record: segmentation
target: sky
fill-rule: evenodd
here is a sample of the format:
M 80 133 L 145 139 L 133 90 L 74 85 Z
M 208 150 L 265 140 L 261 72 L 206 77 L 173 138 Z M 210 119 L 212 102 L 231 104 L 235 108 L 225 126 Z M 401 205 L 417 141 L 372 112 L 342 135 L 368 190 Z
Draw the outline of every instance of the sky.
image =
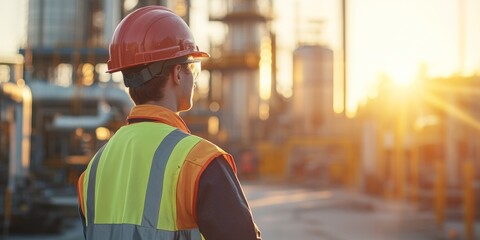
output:
M 404 85 L 415 80 L 421 68 L 427 69 L 427 77 L 448 76 L 458 73 L 469 75 L 480 72 L 480 15 L 480 0 L 346 0 L 347 6 L 347 99 L 349 112 L 354 112 L 358 104 L 375 95 L 375 88 L 378 83 L 380 75 L 386 75 L 399 84 Z M 295 40 L 290 37 L 293 27 L 289 23 L 295 20 L 295 14 L 291 14 L 292 9 L 298 9 L 302 18 L 323 19 L 322 34 L 319 38 L 321 43 L 333 49 L 337 57 L 341 56 L 341 0 L 296 1 L 285 1 L 277 0 L 275 9 L 279 19 L 278 40 L 286 49 L 295 47 Z M 287 74 L 279 79 L 286 78 Z
M 386 75 L 399 84 L 407 84 L 416 78 L 421 68 L 426 68 L 429 77 L 448 76 L 457 73 L 468 75 L 480 72 L 480 11 L 480 0 L 347 0 L 347 90 L 348 108 L 353 113 L 359 104 L 375 94 L 375 88 L 381 74 Z M 277 89 L 285 96 L 291 96 L 292 62 L 292 52 L 297 46 L 298 39 L 306 36 L 293 34 L 299 32 L 295 24 L 309 24 L 310 28 L 315 28 L 314 40 L 334 50 L 337 62 L 341 53 L 341 21 L 340 8 L 341 0 L 272 0 L 275 21 L 271 27 L 277 33 L 278 55 Z M 22 15 L 27 4 L 27 0 L 0 0 L 0 54 L 13 53 L 25 42 L 26 24 L 26 16 Z M 208 42 L 203 26 L 209 18 L 205 10 L 209 0 L 194 0 L 192 5 L 198 13 L 191 25 L 200 47 L 205 49 Z
M 9 0 L 0 0 L 0 54 L 13 54 L 17 52 L 19 47 L 23 44 L 25 40 L 26 30 L 26 22 L 25 9 L 27 4 L 27 0 L 17 0 L 13 1 Z
M 385 73 L 397 83 L 403 84 L 413 81 L 422 67 L 426 67 L 428 77 L 447 76 L 457 73 L 468 75 L 480 71 L 480 27 L 479 23 L 480 1 L 476 0 L 424 0 L 420 1 L 410 0 L 395 1 L 391 0 L 350 0 L 351 4 L 350 31 L 349 51 L 351 58 L 349 59 L 351 80 L 351 93 L 352 97 L 362 93 L 357 90 L 362 88 L 363 83 L 378 81 L 378 73 Z M 372 6 L 367 10 L 361 11 L 366 5 Z M 463 1 L 464 8 L 458 9 Z

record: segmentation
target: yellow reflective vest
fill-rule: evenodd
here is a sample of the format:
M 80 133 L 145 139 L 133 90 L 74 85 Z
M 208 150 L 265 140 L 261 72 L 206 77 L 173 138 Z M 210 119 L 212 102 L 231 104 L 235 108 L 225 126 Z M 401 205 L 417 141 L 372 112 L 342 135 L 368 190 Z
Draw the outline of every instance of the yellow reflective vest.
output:
M 229 162 L 232 168 L 236 171 L 232 157 L 214 144 L 165 123 L 171 123 L 172 117 L 168 111 L 158 116 L 152 114 L 147 118 L 156 122 L 140 122 L 121 127 L 103 148 L 98 151 L 79 180 L 79 200 L 81 208 L 86 220 L 86 239 L 172 239 L 185 240 L 202 238 L 196 222 L 196 197 L 201 174 L 212 160 L 221 155 Z M 129 119 L 135 119 L 135 107 Z

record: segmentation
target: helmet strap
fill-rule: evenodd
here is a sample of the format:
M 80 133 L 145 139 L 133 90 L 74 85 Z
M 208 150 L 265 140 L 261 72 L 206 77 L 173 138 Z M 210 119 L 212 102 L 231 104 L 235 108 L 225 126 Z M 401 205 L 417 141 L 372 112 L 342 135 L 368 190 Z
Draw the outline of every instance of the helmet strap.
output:
M 165 61 L 161 61 L 159 62 L 155 62 L 151 64 L 150 64 L 141 70 L 136 72 L 127 72 L 123 74 L 124 83 L 126 87 L 137 87 L 152 79 L 155 76 L 161 73 L 162 72 Z

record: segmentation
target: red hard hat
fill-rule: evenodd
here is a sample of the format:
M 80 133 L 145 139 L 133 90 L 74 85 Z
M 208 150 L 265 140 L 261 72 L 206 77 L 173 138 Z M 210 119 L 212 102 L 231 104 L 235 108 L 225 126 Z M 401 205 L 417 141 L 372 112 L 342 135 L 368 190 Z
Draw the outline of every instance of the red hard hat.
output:
M 108 72 L 110 73 L 127 69 L 132 67 L 185 56 L 190 56 L 194 58 L 206 58 L 210 56 L 207 53 L 200 51 L 195 43 L 192 33 L 184 20 L 170 10 L 162 6 L 147 6 L 136 10 L 124 18 L 119 24 L 115 30 L 110 46 L 109 51 Z

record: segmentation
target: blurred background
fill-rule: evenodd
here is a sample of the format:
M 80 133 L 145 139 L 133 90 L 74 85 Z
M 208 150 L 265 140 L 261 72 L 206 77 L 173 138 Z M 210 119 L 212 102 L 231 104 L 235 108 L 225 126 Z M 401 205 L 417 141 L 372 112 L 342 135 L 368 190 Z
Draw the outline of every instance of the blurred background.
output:
M 190 26 L 200 48 L 213 56 L 202 63 L 203 70 L 197 83 L 193 110 L 181 114 L 193 133 L 209 139 L 234 155 L 239 175 L 257 223 L 266 239 L 480 239 L 480 103 L 475 100 L 480 94 L 480 0 L 194 0 L 0 0 L 0 239 L 82 239 L 81 224 L 77 217 L 76 180 L 96 151 L 123 125 L 133 103 L 126 92 L 121 75 L 107 74 L 108 44 L 115 28 L 122 18 L 139 7 L 150 5 L 164 5 L 176 11 Z

